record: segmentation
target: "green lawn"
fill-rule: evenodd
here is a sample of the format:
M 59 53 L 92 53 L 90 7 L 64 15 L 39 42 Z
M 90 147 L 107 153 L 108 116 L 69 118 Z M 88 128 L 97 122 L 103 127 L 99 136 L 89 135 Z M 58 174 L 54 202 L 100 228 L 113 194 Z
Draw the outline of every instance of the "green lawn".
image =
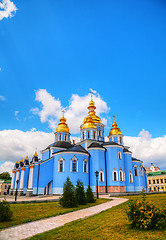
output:
M 102 203 L 109 201 L 110 200 L 104 199 L 99 199 L 94 203 L 88 204 L 76 207 L 77 208 L 63 208 L 59 203 L 59 202 L 38 203 L 34 203 L 14 204 L 10 204 L 11 208 L 11 209 L 13 212 L 13 216 L 11 220 L 11 221 L 4 222 L 0 222 L 0 229 L 13 226 L 20 224 L 37 220 L 54 216 L 59 215 L 73 211 L 89 207 Z
M 126 215 L 125 210 L 127 206 L 127 202 L 118 206 L 112 208 L 106 211 L 96 215 L 83 220 L 79 220 L 66 225 L 63 227 L 58 228 L 42 234 L 37 235 L 31 238 L 32 240 L 39 239 L 47 240 L 54 239 L 69 239 L 67 240 L 74 239 L 89 239 L 87 240 L 94 239 L 112 239 L 116 240 L 123 239 L 129 239 L 133 240 L 138 239 L 147 239 L 152 240 L 150 239 L 166 240 L 166 231 L 151 230 L 147 231 L 131 229 Z M 157 204 L 161 207 L 165 205 L 166 207 L 166 194 L 162 194 L 158 195 L 147 195 L 147 199 Z M 140 196 L 129 196 L 130 199 L 140 198 Z

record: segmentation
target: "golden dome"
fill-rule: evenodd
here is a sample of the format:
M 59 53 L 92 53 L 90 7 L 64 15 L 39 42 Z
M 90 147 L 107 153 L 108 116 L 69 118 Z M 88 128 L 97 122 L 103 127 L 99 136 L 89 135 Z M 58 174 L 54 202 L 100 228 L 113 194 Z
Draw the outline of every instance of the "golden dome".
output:
M 95 123 L 101 123 L 101 121 L 100 117 L 96 116 L 95 112 L 96 106 L 95 108 L 95 104 L 92 98 L 92 90 L 91 93 L 91 102 L 90 100 L 88 108 L 89 110 L 89 114 L 88 118 L 90 116 L 92 118 L 92 122 Z M 85 122 L 87 117 L 85 118 L 84 119 L 84 124 Z
M 84 120 L 85 120 L 84 124 L 82 128 L 83 129 L 92 128 L 96 129 L 97 128 L 93 122 L 92 117 L 91 116 L 87 116 Z
M 28 160 L 29 160 L 28 155 L 27 155 L 25 159 Z
M 60 118 L 60 122 L 57 127 L 56 132 L 65 132 L 69 133 L 69 128 L 67 124 L 66 123 L 66 118 L 64 118 L 64 111 L 62 111 L 63 113 L 63 115 L 61 119 Z
M 20 162 L 23 162 L 23 159 L 21 158 Z
M 114 118 L 114 123 L 112 125 L 113 128 L 110 130 L 109 135 L 109 136 L 114 135 L 122 135 L 122 133 L 119 128 L 117 128 L 118 125 L 115 121 L 115 116 L 113 116 Z

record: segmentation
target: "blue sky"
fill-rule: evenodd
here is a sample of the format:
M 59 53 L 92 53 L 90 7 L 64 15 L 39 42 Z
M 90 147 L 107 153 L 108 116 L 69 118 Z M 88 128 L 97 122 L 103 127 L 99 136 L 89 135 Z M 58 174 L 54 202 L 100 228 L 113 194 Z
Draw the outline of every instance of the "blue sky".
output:
M 31 108 L 42 107 L 41 102 L 35 101 L 36 93 L 39 89 L 45 89 L 53 97 L 60 100 L 64 107 L 69 105 L 72 94 L 86 96 L 91 88 L 97 91 L 110 109 L 108 112 L 109 116 L 116 115 L 120 128 L 126 136 L 136 137 L 143 128 L 150 133 L 153 138 L 163 137 L 166 132 L 166 113 L 165 109 L 166 101 L 165 91 L 166 85 L 166 2 L 162 0 L 138 0 L 100 1 L 94 0 L 88 1 L 44 0 L 12 0 L 17 9 L 11 18 L 4 17 L 0 22 L 0 95 L 6 99 L 0 99 L 0 131 L 18 129 L 24 132 L 33 128 L 45 132 L 53 132 L 47 121 L 41 123 L 41 118 L 37 115 L 32 114 Z M 111 128 L 112 117 L 108 123 Z

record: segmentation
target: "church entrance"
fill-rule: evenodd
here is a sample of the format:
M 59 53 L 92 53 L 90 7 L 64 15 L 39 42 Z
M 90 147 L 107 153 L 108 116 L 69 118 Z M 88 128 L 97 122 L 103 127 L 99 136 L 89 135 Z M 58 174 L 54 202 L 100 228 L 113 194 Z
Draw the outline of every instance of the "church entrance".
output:
M 52 181 L 50 181 L 46 186 L 44 189 L 44 195 L 48 195 L 52 194 Z

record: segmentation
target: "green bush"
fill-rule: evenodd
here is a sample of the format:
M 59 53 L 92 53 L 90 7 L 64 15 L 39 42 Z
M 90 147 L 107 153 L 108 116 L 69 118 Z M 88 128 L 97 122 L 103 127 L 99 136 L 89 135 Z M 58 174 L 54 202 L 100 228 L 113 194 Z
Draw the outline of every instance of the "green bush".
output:
M 132 200 L 128 203 L 128 207 L 127 214 L 128 218 L 131 223 L 132 227 L 139 229 L 165 229 L 166 227 L 166 209 L 161 209 L 157 207 L 149 201 L 149 203 L 146 199 L 146 197 L 144 193 L 143 196 L 141 200 Z
M 9 202 L 8 204 L 6 200 L 2 200 L 4 201 L 0 202 L 0 222 L 2 222 L 10 220 L 13 214 L 11 210 L 10 211 L 10 207 Z
M 87 204 L 86 203 L 86 197 L 83 183 L 79 180 L 77 180 L 77 184 L 75 189 L 75 193 L 76 199 L 78 203 L 78 204 L 83 205 Z
M 88 203 L 94 203 L 95 201 L 94 195 L 90 186 L 89 184 L 88 187 L 86 191 L 86 198 Z
M 69 178 L 69 176 L 64 184 L 63 189 L 63 194 L 61 199 L 60 197 L 60 201 L 59 201 L 62 206 L 64 207 L 68 207 L 68 208 L 72 207 L 76 207 L 78 205 L 76 200 L 75 193 L 75 189 Z

